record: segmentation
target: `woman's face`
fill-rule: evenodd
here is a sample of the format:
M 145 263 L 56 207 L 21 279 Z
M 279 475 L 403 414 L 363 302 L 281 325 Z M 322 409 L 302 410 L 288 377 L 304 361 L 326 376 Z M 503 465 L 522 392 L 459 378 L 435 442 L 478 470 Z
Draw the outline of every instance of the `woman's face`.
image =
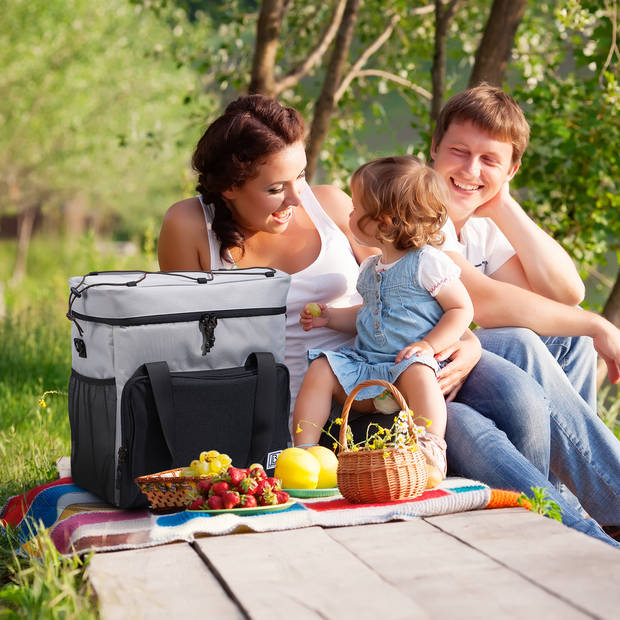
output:
M 257 176 L 246 181 L 243 185 L 226 190 L 221 194 L 226 200 L 236 222 L 245 233 L 261 232 L 280 233 L 284 231 L 292 217 L 294 208 L 301 204 L 300 194 L 305 182 L 306 157 L 303 142 L 298 142 L 266 158 L 263 164 L 259 166 Z

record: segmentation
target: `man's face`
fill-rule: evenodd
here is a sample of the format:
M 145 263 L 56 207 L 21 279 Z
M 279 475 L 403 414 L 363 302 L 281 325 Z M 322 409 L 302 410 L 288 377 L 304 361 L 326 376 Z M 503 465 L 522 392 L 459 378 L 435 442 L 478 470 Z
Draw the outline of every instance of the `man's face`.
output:
M 512 165 L 512 144 L 495 138 L 469 121 L 452 121 L 438 146 L 433 144 L 431 151 L 434 162 L 434 168 L 444 179 L 450 191 L 450 203 L 448 207 L 448 214 L 453 221 L 463 223 L 481 206 L 497 195 L 504 183 L 512 179 L 520 164 Z

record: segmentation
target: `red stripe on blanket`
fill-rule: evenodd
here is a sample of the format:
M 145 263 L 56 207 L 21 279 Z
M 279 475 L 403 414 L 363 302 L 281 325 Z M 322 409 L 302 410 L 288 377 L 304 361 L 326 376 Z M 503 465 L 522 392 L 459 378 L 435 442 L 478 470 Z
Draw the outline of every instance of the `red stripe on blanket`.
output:
M 3 526 L 10 525 L 15 528 L 20 522 L 37 495 L 42 491 L 47 488 L 63 484 L 73 484 L 72 478 L 66 477 L 51 482 L 34 488 L 23 494 L 11 497 L 7 502 L 0 523 Z
M 340 499 L 309 503 L 304 503 L 304 507 L 311 510 L 320 511 L 350 509 L 361 508 L 359 507 L 387 506 L 411 503 L 443 497 L 451 494 L 441 489 L 432 489 L 425 491 L 417 497 L 389 502 L 361 504 L 357 503 L 353 503 L 345 499 Z

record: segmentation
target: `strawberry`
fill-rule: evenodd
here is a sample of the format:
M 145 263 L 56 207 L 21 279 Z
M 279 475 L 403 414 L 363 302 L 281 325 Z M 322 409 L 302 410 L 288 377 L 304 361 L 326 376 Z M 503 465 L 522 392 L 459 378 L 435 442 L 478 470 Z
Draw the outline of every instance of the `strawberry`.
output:
M 264 492 L 273 490 L 272 489 L 271 484 L 269 483 L 267 479 L 266 479 L 258 481 L 258 482 L 254 492 L 254 495 L 259 496 L 263 494 Z
M 267 475 L 262 466 L 262 465 L 254 463 L 250 466 L 249 471 L 249 475 L 254 478 L 258 480 L 265 480 L 267 477 Z
M 208 498 L 207 503 L 209 508 L 213 510 L 223 509 L 223 498 L 220 496 L 216 495 L 212 495 Z
M 231 509 L 237 506 L 240 502 L 240 496 L 238 492 L 234 491 L 229 491 L 222 496 L 223 508 L 227 509 Z
M 247 478 L 242 479 L 238 485 L 238 489 L 241 493 L 254 495 L 257 487 L 258 483 L 255 479 L 250 477 L 245 477 Z
M 239 507 L 247 508 L 256 507 L 257 503 L 256 497 L 254 495 L 246 494 L 242 494 L 240 497 Z
M 289 501 L 290 496 L 287 492 L 280 490 L 275 490 L 274 494 L 275 494 L 277 501 L 278 504 L 283 504 Z
M 241 481 L 247 477 L 247 470 L 230 466 L 227 471 L 230 478 L 230 482 L 233 487 L 237 487 Z
M 259 506 L 263 506 L 279 504 L 276 496 L 270 489 L 258 496 L 257 502 Z
M 205 499 L 205 498 L 201 496 L 196 498 L 192 501 L 190 503 L 187 507 L 187 509 L 192 510 L 198 510 L 202 509 L 204 505 Z
M 230 487 L 229 483 L 225 481 L 219 481 L 213 483 L 210 488 L 209 494 L 212 495 L 223 496 L 229 491 Z
M 208 479 L 201 479 L 198 483 L 197 488 L 198 486 L 198 492 L 202 494 L 203 496 L 207 496 L 210 488 L 212 484 L 212 479 L 210 478 L 206 478 Z
M 278 478 L 272 477 L 268 477 L 267 480 L 271 486 L 272 490 L 281 490 L 281 482 Z

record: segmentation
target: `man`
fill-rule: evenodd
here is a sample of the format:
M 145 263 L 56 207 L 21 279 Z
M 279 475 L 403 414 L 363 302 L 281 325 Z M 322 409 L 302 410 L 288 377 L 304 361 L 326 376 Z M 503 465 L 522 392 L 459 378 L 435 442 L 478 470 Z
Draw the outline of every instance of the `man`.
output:
M 620 454 L 620 443 L 596 416 L 595 348 L 607 364 L 610 382 L 620 381 L 620 331 L 602 317 L 575 306 L 583 300 L 584 287 L 570 258 L 563 248 L 532 221 L 509 193 L 509 183 L 517 172 L 529 140 L 529 127 L 517 103 L 499 88 L 482 85 L 457 94 L 448 101 L 441 112 L 435 129 L 431 150 L 434 167 L 447 183 L 451 198 L 445 250 L 461 268 L 461 277 L 474 303 L 475 322 L 486 329 L 475 330 L 484 348 L 523 369 L 541 385 L 549 402 L 551 421 L 550 463 L 552 471 L 568 481 L 584 503 L 594 507 L 599 522 L 615 525 L 620 523 L 620 504 L 616 481 L 606 479 L 610 471 L 617 471 Z M 474 368 L 455 400 L 476 407 L 484 393 L 484 376 Z M 451 460 L 454 467 L 463 474 L 466 455 L 454 452 Z M 501 418 L 501 405 L 498 401 L 494 421 L 500 429 L 510 424 Z M 604 506 L 602 496 L 594 497 L 591 489 L 601 485 L 607 488 Z M 462 420 L 455 419 L 452 431 L 463 433 Z M 586 462 L 593 476 L 581 475 Z M 447 437 L 450 457 L 450 419 Z

